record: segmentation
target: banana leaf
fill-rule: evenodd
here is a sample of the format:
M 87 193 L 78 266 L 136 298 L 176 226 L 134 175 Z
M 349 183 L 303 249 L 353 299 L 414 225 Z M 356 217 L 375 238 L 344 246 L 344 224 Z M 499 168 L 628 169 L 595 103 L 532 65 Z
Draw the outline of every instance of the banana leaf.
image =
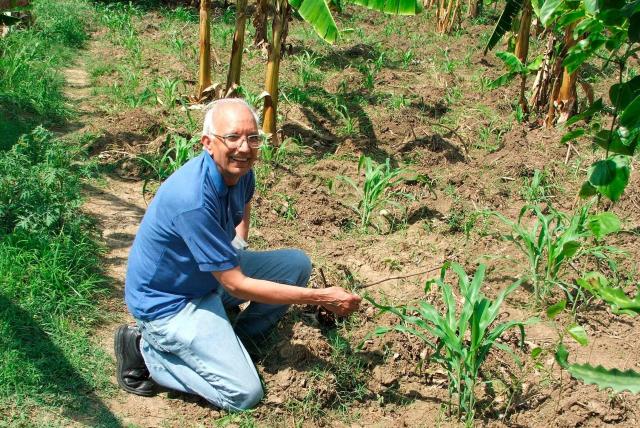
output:
M 489 40 L 484 50 L 484 54 L 495 47 L 504 34 L 512 28 L 513 20 L 522 8 L 524 0 L 507 0 L 503 11 Z

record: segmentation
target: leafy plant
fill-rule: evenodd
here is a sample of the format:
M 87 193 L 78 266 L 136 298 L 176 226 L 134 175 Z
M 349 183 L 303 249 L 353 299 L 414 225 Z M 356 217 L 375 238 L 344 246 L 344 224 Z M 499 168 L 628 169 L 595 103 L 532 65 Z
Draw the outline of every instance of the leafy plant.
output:
M 568 284 L 562 279 L 562 270 L 572 260 L 582 256 L 590 255 L 602 259 L 607 259 L 609 254 L 620 250 L 598 243 L 605 236 L 620 230 L 620 220 L 612 213 L 589 214 L 591 204 L 586 204 L 578 209 L 573 215 L 569 216 L 556 210 L 549 206 L 549 213 L 545 215 L 537 205 L 525 205 L 520 211 L 517 222 L 508 219 L 498 212 L 490 213 L 511 228 L 510 233 L 503 237 L 512 242 L 526 255 L 529 266 L 529 273 L 534 289 L 535 303 L 539 304 L 547 298 L 553 285 L 559 285 L 571 301 L 572 299 Z M 527 213 L 533 214 L 535 220 L 532 226 L 528 228 L 521 223 Z M 608 259 L 609 263 L 615 268 L 613 261 Z M 589 238 L 594 238 L 596 242 L 590 242 Z
M 197 155 L 195 147 L 200 142 L 200 137 L 196 135 L 188 139 L 182 136 L 174 134 L 168 134 L 165 143 L 169 147 L 163 154 L 154 156 L 144 155 L 138 156 L 138 159 L 145 165 L 151 168 L 154 172 L 158 181 L 163 181 L 166 179 L 188 161 Z M 142 193 L 146 193 L 146 191 L 149 180 L 145 180 Z
M 629 298 L 621 288 L 612 287 L 605 276 L 596 272 L 589 272 L 576 281 L 578 285 L 604 301 L 611 306 L 613 312 L 617 314 L 624 314 L 634 316 L 640 314 L 640 292 L 638 292 L 634 298 Z
M 297 217 L 297 211 L 295 207 L 295 202 L 294 198 L 286 194 L 282 193 L 275 193 L 281 200 L 275 207 L 275 211 L 287 221 L 294 221 Z
M 430 359 L 438 364 L 446 371 L 449 381 L 449 410 L 451 414 L 451 403 L 456 399 L 456 414 L 458 418 L 464 418 L 469 424 L 473 421 L 475 414 L 476 397 L 475 388 L 480 376 L 480 369 L 493 348 L 498 348 L 512 355 L 512 349 L 497 341 L 508 329 L 519 328 L 521 335 L 521 347 L 524 340 L 524 325 L 535 320 L 521 321 L 508 321 L 494 325 L 505 298 L 519 287 L 522 281 L 516 282 L 500 292 L 494 301 L 485 297 L 481 291 L 486 269 L 485 265 L 480 264 L 471 280 L 460 265 L 454 262 L 447 262 L 442 267 L 439 278 L 428 281 L 425 286 L 426 293 L 434 286 L 439 287 L 445 310 L 440 313 L 434 306 L 424 301 L 420 301 L 417 306 L 401 306 L 397 307 L 381 305 L 367 297 L 369 301 L 383 313 L 389 312 L 399 317 L 402 323 L 391 327 L 379 327 L 374 331 L 377 336 L 393 331 L 414 335 L 422 340 L 433 352 Z M 457 300 L 452 286 L 445 282 L 446 273 L 450 269 L 457 275 L 462 305 L 458 310 Z
M 618 369 L 607 369 L 600 365 L 595 367 L 589 364 L 568 364 L 568 352 L 564 346 L 560 344 L 555 354 L 556 360 L 560 366 L 568 371 L 573 377 L 582 381 L 587 384 L 594 384 L 601 388 L 610 388 L 616 392 L 630 391 L 635 394 L 640 393 L 640 373 L 630 370 L 622 371 Z
M 515 77 L 535 73 L 537 72 L 542 62 L 542 57 L 538 57 L 528 64 L 523 64 L 519 58 L 510 52 L 499 52 L 495 55 L 503 61 L 508 71 L 489 83 L 488 88 L 493 89 L 503 86 L 511 82 Z
M 285 140 L 277 147 L 273 145 L 267 140 L 264 141 L 260 148 L 260 159 L 264 162 L 271 165 L 279 165 L 283 166 L 287 163 L 287 159 L 294 153 L 299 151 L 299 147 L 291 137 Z
M 549 180 L 549 173 L 544 170 L 535 170 L 532 178 L 525 178 L 523 186 L 520 191 L 520 194 L 525 201 L 529 204 L 537 204 L 550 201 L 551 192 L 555 187 Z
M 391 195 L 390 188 L 404 180 L 399 176 L 406 171 L 401 168 L 395 168 L 391 167 L 390 161 L 387 157 L 385 164 L 374 165 L 371 158 L 362 155 L 359 160 L 358 167 L 358 173 L 364 172 L 364 180 L 361 188 L 356 182 L 350 178 L 345 176 L 339 176 L 338 178 L 352 186 L 356 192 L 359 200 L 357 205 L 353 208 L 360 217 L 360 227 L 365 232 L 371 223 L 371 216 L 374 211 L 378 210 L 390 205 L 401 207 L 397 202 L 391 200 Z

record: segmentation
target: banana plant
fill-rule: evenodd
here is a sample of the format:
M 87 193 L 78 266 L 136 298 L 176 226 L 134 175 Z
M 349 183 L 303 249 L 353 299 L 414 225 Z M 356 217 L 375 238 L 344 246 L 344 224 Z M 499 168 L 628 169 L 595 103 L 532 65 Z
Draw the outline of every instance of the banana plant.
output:
M 269 47 L 269 56 L 265 80 L 265 90 L 263 118 L 263 132 L 271 137 L 272 143 L 277 145 L 278 141 L 276 130 L 276 124 L 278 97 L 279 71 L 281 55 L 281 47 L 283 36 L 287 32 L 288 16 L 291 7 L 301 16 L 303 20 L 310 24 L 319 36 L 328 43 L 333 43 L 339 38 L 339 31 L 326 0 L 274 0 L 274 17 L 272 23 L 272 40 Z M 389 14 L 402 15 L 414 15 L 422 10 L 421 1 L 415 0 L 351 0 L 356 4 L 374 10 Z
M 200 4 L 199 25 L 199 68 L 197 94 L 198 99 L 202 98 L 205 89 L 211 86 L 211 56 L 210 33 L 210 21 L 209 16 L 210 0 L 201 0 Z

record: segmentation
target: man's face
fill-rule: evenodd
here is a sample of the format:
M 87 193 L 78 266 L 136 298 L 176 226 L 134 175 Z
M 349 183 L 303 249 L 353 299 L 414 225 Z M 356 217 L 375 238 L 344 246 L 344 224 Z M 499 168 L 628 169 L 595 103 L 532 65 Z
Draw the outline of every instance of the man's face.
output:
M 228 148 L 221 138 L 213 136 L 202 136 L 202 143 L 206 150 L 214 159 L 227 185 L 235 185 L 241 177 L 251 169 L 258 155 L 258 149 L 251 148 L 245 138 L 259 133 L 253 114 L 242 104 L 230 104 L 221 107 L 216 113 L 213 124 L 216 135 L 223 136 L 234 134 L 242 137 L 242 145 L 238 148 Z

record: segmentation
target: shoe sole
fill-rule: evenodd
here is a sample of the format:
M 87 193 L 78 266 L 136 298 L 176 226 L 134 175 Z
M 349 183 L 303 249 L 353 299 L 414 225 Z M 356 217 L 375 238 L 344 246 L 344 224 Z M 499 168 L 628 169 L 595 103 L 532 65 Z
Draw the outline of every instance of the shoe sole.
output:
M 121 374 L 123 370 L 123 361 L 121 357 L 123 353 L 124 340 L 124 336 L 129 326 L 124 325 L 120 326 L 116 332 L 114 339 L 114 348 L 116 357 L 117 369 L 116 376 L 117 382 L 120 387 L 127 392 L 137 395 L 147 397 L 151 397 L 156 395 L 154 391 L 148 392 L 142 392 L 127 385 L 124 382 Z

